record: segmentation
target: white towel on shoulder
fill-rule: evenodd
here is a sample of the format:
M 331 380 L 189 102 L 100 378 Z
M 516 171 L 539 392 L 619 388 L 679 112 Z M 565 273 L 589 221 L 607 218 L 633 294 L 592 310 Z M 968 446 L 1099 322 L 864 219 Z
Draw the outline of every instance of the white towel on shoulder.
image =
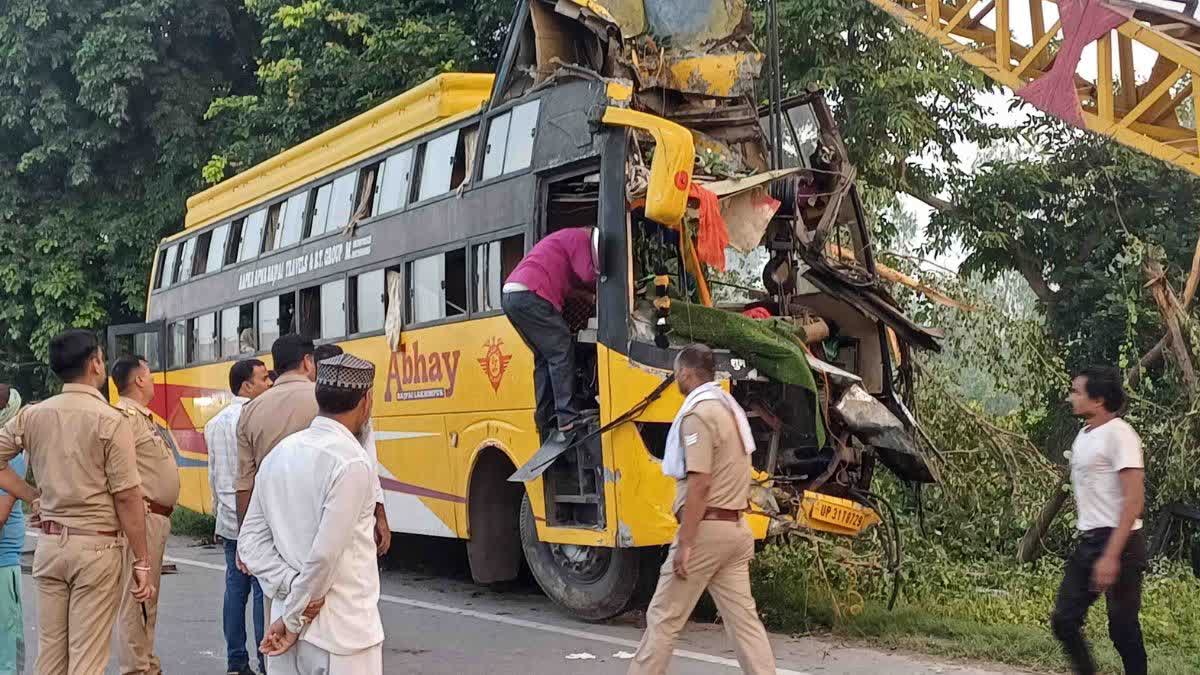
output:
M 745 412 L 732 396 L 714 382 L 708 382 L 694 389 L 686 398 L 672 424 L 667 436 L 662 465 L 662 471 L 666 475 L 679 480 L 686 478 L 687 472 L 681 428 L 683 418 L 693 410 L 696 405 L 703 401 L 716 400 L 724 404 L 734 416 L 746 453 L 751 455 L 756 448 L 749 422 Z

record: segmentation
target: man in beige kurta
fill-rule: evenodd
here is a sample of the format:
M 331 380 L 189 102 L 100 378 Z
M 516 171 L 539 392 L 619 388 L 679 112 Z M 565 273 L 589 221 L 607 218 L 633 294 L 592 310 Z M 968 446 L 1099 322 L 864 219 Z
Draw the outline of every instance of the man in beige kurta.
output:
M 716 368 L 712 351 L 702 345 L 690 345 L 680 353 L 675 366 L 677 383 L 687 398 L 667 440 L 669 446 L 675 438 L 675 451 L 668 447 L 662 470 L 677 479 L 677 497 L 673 508 L 681 525 L 661 571 L 657 588 L 647 613 L 647 628 L 628 672 L 632 675 L 661 675 L 666 672 L 676 640 L 706 587 L 714 600 L 743 672 L 764 675 L 776 673 L 773 654 L 750 590 L 749 565 L 754 555 L 754 538 L 743 517 L 749 502 L 753 442 L 745 416 L 736 402 L 713 383 Z
M 127 416 L 134 431 L 137 462 L 146 510 L 146 533 L 150 582 L 158 588 L 165 550 L 171 527 L 170 517 L 177 503 L 180 491 L 179 469 L 173 452 L 166 439 L 168 432 L 157 423 L 148 407 L 154 396 L 154 384 L 148 363 L 141 356 L 122 356 L 113 364 L 111 377 L 119 393 L 117 407 Z M 162 672 L 159 659 L 154 652 L 158 597 L 140 603 L 127 594 L 122 601 L 118 625 L 118 661 L 121 675 L 158 675 Z
M 76 329 L 55 336 L 49 346 L 51 368 L 64 383 L 61 394 L 23 409 L 0 429 L 0 489 L 31 502 L 40 495 L 9 468 L 7 462 L 24 449 L 40 488 L 41 535 L 37 542 L 32 572 L 37 587 L 38 637 L 38 675 L 101 675 L 109 658 L 111 633 L 121 600 L 123 579 L 132 575 L 130 592 L 137 602 L 154 598 L 154 586 L 150 583 L 145 528 L 145 511 L 136 459 L 134 434 L 128 417 L 105 400 L 98 389 L 107 382 L 103 352 L 93 332 Z M 133 555 L 125 555 L 127 545 Z

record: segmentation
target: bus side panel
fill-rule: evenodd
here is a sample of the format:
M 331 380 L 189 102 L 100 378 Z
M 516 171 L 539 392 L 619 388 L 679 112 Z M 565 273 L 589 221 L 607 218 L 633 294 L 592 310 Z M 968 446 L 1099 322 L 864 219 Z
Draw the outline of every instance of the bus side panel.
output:
M 539 438 L 534 426 L 532 409 L 515 410 L 484 413 L 465 413 L 447 416 L 446 421 L 447 428 L 455 431 L 457 435 L 450 449 L 451 464 L 457 468 L 456 493 L 466 496 L 470 494 L 472 473 L 480 456 L 485 452 L 495 450 L 502 452 L 512 462 L 514 467 L 518 467 L 534 453 L 539 445 Z M 458 504 L 457 515 L 460 536 L 467 539 L 470 535 L 470 527 L 468 505 L 465 499 Z M 544 513 L 539 482 L 536 487 L 532 484 L 528 486 L 534 512 L 539 518 Z
M 623 547 L 655 546 L 670 543 L 676 531 L 677 523 L 670 509 L 675 495 L 674 481 L 662 473 L 661 461 L 651 454 L 634 423 L 626 423 L 605 434 L 604 441 L 606 464 L 611 463 L 615 484 L 611 484 L 610 500 L 617 505 L 619 544 Z M 602 391 L 609 393 L 604 398 L 602 422 L 606 423 L 634 407 L 661 383 L 662 377 L 634 365 L 624 356 L 599 344 L 599 363 Z M 674 385 L 668 389 L 635 420 L 668 425 L 682 404 L 682 396 Z
M 373 420 L 379 464 L 379 479 L 384 491 L 387 516 L 392 531 L 452 538 L 459 536 L 455 513 L 457 505 L 464 502 L 463 493 L 454 490 L 453 472 L 447 457 L 445 421 L 441 415 L 377 417 Z
M 233 399 L 228 389 L 228 374 L 232 362 L 222 362 L 170 371 L 155 376 L 155 397 L 150 406 L 158 422 L 168 428 L 180 474 L 181 488 L 179 505 L 206 514 L 213 513 L 208 477 L 208 450 L 203 433 L 204 426 Z

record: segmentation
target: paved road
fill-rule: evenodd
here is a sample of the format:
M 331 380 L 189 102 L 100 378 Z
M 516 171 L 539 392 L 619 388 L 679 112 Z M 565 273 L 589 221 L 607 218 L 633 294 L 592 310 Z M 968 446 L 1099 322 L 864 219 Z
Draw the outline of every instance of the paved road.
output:
M 628 663 L 618 654 L 633 651 L 642 629 L 640 614 L 635 612 L 603 625 L 585 624 L 562 615 L 528 581 L 502 593 L 471 585 L 465 565 L 465 551 L 459 543 L 397 536 L 382 581 L 381 608 L 386 631 L 385 672 L 430 675 L 559 675 L 567 672 L 606 675 L 624 673 Z M 220 550 L 173 538 L 167 554 L 179 571 L 163 578 L 157 643 L 165 671 L 171 675 L 206 675 L 225 672 L 224 648 L 219 620 L 223 583 L 223 556 Z M 934 673 L 969 675 L 996 675 L 1019 672 L 1002 668 L 940 663 L 928 658 L 844 646 L 818 639 L 772 635 L 781 674 L 840 675 L 887 673 L 894 675 Z M 713 675 L 739 672 L 720 626 L 693 623 L 680 641 L 671 672 L 676 675 Z M 31 578 L 23 576 L 27 641 L 31 668 L 36 648 L 36 598 Z

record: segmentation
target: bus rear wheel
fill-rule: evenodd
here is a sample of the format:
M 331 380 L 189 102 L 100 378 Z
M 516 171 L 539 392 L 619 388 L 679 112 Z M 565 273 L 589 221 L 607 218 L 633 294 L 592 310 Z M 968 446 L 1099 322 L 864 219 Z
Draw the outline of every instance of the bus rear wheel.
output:
M 619 615 L 627 608 L 636 590 L 640 568 L 640 557 L 637 549 L 629 549 L 553 544 L 543 542 L 538 539 L 535 520 L 528 495 L 522 500 L 520 520 L 520 535 L 525 558 L 539 586 L 554 602 L 575 616 L 590 621 L 601 621 Z

